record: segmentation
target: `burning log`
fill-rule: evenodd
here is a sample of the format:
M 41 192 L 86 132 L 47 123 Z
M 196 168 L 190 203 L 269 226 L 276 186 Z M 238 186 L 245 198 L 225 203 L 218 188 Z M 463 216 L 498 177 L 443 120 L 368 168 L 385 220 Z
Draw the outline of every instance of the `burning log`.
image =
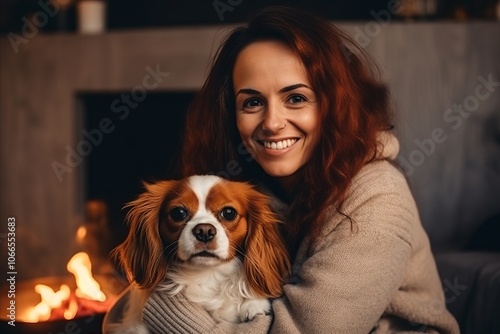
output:
M 103 302 L 99 301 L 91 300 L 84 298 L 77 297 L 75 293 L 72 292 L 68 298 L 58 307 L 51 310 L 49 321 L 64 319 L 69 320 L 76 318 L 85 317 L 89 317 L 95 314 L 106 313 L 111 306 L 115 300 L 109 298 Z

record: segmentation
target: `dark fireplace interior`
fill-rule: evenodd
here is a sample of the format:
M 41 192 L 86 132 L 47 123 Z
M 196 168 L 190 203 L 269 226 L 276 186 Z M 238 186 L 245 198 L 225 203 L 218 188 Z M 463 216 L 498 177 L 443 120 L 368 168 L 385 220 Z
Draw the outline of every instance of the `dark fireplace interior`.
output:
M 123 96 L 131 93 L 80 93 L 79 98 L 83 113 L 82 118 L 83 128 L 89 132 L 93 129 L 99 129 L 100 122 L 107 118 L 111 123 L 108 133 L 104 133 L 101 142 L 93 147 L 92 151 L 85 159 L 83 183 L 86 204 L 98 201 L 107 207 L 107 223 L 115 238 L 115 244 L 121 241 L 125 235 L 124 221 L 126 213 L 122 206 L 134 199 L 142 190 L 142 182 L 147 182 L 178 177 L 177 168 L 186 111 L 196 92 L 187 92 L 150 92 L 140 101 L 123 102 Z

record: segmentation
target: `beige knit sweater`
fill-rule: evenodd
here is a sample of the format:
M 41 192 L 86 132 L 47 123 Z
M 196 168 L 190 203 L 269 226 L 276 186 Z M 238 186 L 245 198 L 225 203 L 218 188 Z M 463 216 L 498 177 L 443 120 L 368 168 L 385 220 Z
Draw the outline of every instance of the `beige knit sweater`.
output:
M 387 159 L 396 157 L 398 144 L 395 138 L 389 137 L 385 149 L 379 153 L 380 160 L 367 164 L 353 180 L 348 196 L 344 204 L 344 212 L 355 221 L 354 228 L 346 217 L 335 212 L 331 214 L 320 239 L 315 243 L 306 238 L 302 242 L 294 262 L 292 279 L 284 287 L 284 296 L 273 301 L 273 316 L 259 316 L 244 324 L 216 323 L 201 307 L 186 300 L 182 294 L 170 299 L 160 292 L 155 292 L 147 302 L 143 315 L 144 321 L 152 333 L 342 333 L 350 334 L 385 333 L 459 333 L 458 325 L 446 308 L 440 281 L 427 236 L 421 225 L 416 206 L 404 177 Z

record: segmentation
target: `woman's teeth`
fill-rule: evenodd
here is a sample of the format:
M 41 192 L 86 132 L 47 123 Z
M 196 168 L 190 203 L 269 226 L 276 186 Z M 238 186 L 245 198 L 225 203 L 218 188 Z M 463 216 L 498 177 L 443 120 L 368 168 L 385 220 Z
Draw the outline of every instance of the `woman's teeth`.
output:
M 265 148 L 279 150 L 287 148 L 293 145 L 297 140 L 298 139 L 285 139 L 287 140 L 277 141 L 272 141 L 274 142 L 267 141 L 263 141 L 263 144 Z

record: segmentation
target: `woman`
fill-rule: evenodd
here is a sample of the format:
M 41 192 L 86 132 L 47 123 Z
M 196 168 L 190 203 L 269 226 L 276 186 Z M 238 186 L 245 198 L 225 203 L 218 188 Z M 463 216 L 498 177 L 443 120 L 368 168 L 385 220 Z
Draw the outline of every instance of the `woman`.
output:
M 158 292 L 152 295 L 145 308 L 144 319 L 156 332 L 355 333 L 423 332 L 428 333 L 458 333 L 458 326 L 446 308 L 440 282 L 427 237 L 421 225 L 415 204 L 404 177 L 390 162 L 398 153 L 399 144 L 392 134 L 387 89 L 375 79 L 366 56 L 350 39 L 329 23 L 302 11 L 280 7 L 271 7 L 255 15 L 246 27 L 235 29 L 219 49 L 207 79 L 188 113 L 182 170 L 185 175 L 222 172 L 234 179 L 254 182 L 274 195 L 277 209 L 284 214 L 286 240 L 294 261 L 292 277 L 284 287 L 284 296 L 273 301 L 273 316 L 259 316 L 244 324 L 215 323 L 203 309 L 188 302 L 180 296 L 170 299 Z

